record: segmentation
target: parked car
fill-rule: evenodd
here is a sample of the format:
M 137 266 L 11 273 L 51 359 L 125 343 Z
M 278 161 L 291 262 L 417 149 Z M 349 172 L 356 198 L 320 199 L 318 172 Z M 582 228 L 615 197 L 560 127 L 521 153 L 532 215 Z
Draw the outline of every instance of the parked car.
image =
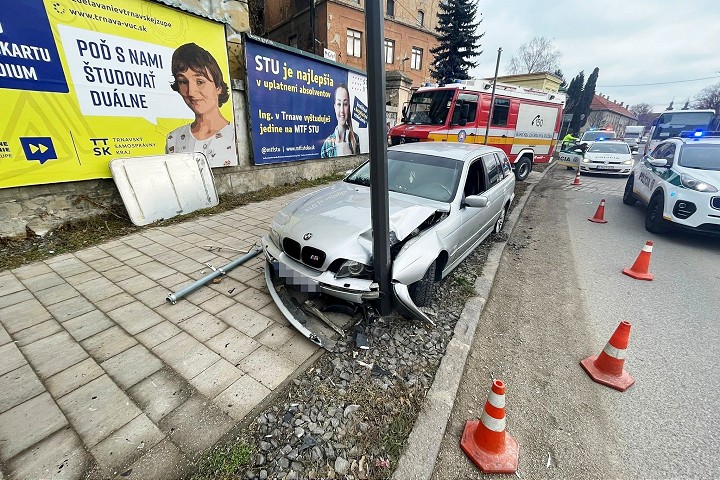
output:
M 410 317 L 431 321 L 423 308 L 430 305 L 435 284 L 449 273 L 492 233 L 502 231 L 514 194 L 515 180 L 508 157 L 498 148 L 475 144 L 432 142 L 399 145 L 388 149 L 388 181 L 390 272 L 393 305 L 401 313 Z M 321 332 L 311 330 L 302 310 L 303 298 L 323 297 L 354 305 L 368 305 L 380 297 L 379 287 L 374 278 L 371 212 L 370 163 L 366 162 L 341 181 L 296 200 L 280 211 L 271 222 L 269 234 L 261 238 L 266 259 L 265 276 L 272 298 L 288 320 L 304 335 L 319 345 L 327 348 L 328 340 Z
M 648 231 L 662 234 L 670 225 L 692 229 L 702 232 L 720 234 L 720 132 L 707 133 L 699 132 L 682 132 L 681 137 L 668 139 L 659 143 L 656 148 L 635 165 L 627 181 L 622 202 L 628 205 L 634 205 L 638 200 L 646 205 L 645 226 Z
M 580 163 L 580 168 L 581 172 L 587 172 L 617 175 L 629 175 L 633 164 L 633 158 L 630 148 L 626 142 L 615 140 L 609 141 L 597 141 L 593 143 L 584 154 Z

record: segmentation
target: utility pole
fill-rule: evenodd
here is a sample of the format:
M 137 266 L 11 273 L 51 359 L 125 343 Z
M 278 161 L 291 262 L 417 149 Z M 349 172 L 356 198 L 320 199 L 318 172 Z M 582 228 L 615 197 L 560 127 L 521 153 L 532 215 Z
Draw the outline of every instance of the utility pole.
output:
M 366 4 L 366 37 L 368 84 L 370 155 L 371 223 L 373 235 L 373 263 L 375 279 L 379 286 L 380 296 L 378 310 L 381 315 L 388 315 L 392 310 L 392 294 L 390 282 L 389 213 L 387 159 L 387 143 L 385 129 L 386 121 L 385 106 L 386 102 L 385 85 L 386 76 L 384 66 L 384 18 L 381 0 L 368 0 Z
M 488 144 L 488 140 L 489 130 L 492 119 L 494 107 L 494 102 L 496 87 L 498 72 L 501 55 L 502 50 L 501 46 L 498 50 L 496 65 L 495 73 L 493 81 L 491 99 L 487 122 L 484 143 L 486 145 Z
M 310 0 L 310 23 L 312 42 L 311 40 L 312 49 L 312 53 L 316 54 L 316 46 L 315 19 L 316 15 L 315 4 L 315 0 Z

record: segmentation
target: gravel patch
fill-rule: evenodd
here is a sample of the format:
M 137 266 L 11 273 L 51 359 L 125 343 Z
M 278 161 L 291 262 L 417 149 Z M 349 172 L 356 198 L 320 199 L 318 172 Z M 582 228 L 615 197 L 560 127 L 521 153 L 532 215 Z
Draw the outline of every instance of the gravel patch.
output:
M 247 443 L 254 452 L 249 465 L 239 473 L 238 478 L 285 479 L 386 479 L 391 477 L 449 342 L 466 301 L 473 293 L 473 286 L 494 241 L 506 241 L 506 236 L 493 235 L 464 260 L 452 273 L 436 286 L 435 300 L 429 312 L 436 326 L 404 318 L 396 314 L 364 320 L 360 315 L 354 321 L 355 329 L 368 336 L 369 349 L 356 348 L 353 334 L 339 341 L 337 352 L 325 352 L 314 365 L 288 384 L 239 436 L 238 440 Z

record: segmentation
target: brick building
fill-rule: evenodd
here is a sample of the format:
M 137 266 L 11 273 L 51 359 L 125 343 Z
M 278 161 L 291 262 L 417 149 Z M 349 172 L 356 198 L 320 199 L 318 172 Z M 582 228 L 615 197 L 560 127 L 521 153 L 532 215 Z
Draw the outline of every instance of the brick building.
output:
M 271 40 L 322 56 L 325 48 L 336 53 L 336 61 L 366 71 L 365 0 L 315 0 L 314 43 L 311 20 L 312 0 L 267 0 L 261 7 L 261 17 L 265 32 L 263 36 Z M 430 81 L 430 65 L 433 59 L 430 50 L 438 45 L 435 34 L 440 0 L 384 0 L 384 42 L 386 71 L 400 71 L 412 80 L 412 87 L 419 87 L 423 82 Z
M 590 112 L 585 126 L 581 129 L 581 133 L 591 128 L 611 128 L 621 136 L 627 125 L 633 125 L 637 124 L 637 118 L 633 113 L 628 110 L 629 105 L 624 105 L 624 102 L 617 103 L 608 97 L 601 94 L 596 94 L 593 99 L 589 108 Z

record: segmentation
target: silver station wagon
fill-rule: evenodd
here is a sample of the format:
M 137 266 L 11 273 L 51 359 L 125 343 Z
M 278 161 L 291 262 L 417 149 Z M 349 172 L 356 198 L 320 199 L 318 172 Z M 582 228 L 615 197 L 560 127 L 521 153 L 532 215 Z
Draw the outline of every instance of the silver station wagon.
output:
M 438 142 L 399 145 L 388 149 L 389 233 L 393 306 L 402 315 L 432 322 L 425 310 L 431 302 L 435 284 L 449 273 L 489 235 L 502 229 L 514 195 L 515 179 L 505 153 L 498 148 L 480 145 Z M 265 276 L 271 295 L 284 316 L 305 336 L 320 346 L 332 349 L 331 331 L 343 332 L 317 308 L 317 304 L 331 302 L 354 306 L 372 305 L 381 295 L 374 277 L 372 252 L 370 163 L 366 162 L 341 181 L 296 200 L 281 210 L 271 222 L 270 233 L 261 239 L 266 259 Z

